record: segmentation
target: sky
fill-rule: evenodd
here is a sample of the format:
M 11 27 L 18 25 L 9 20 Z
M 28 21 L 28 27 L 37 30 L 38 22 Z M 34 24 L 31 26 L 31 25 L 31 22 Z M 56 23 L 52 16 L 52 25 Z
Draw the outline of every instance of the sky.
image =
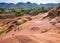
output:
M 24 3 L 28 2 L 40 4 L 41 3 L 60 3 L 60 0 L 0 0 L 0 4 L 2 2 L 11 3 L 15 3 L 15 4 L 19 2 L 26 2 Z

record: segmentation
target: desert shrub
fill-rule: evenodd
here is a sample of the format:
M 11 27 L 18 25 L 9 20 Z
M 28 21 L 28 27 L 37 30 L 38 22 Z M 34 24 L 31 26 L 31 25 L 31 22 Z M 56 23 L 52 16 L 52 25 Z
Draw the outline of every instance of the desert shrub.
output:
M 31 10 L 28 9 L 26 10 L 23 11 L 24 14 L 28 14 Z
M 45 8 L 44 7 L 40 7 L 38 8 L 30 8 L 31 12 L 33 10 L 39 10 L 37 11 L 45 10 Z
M 5 20 L 3 20 L 2 23 L 5 24 L 8 22 Z
M 16 17 L 24 15 L 22 14 L 24 13 L 17 14 L 19 13 L 15 14 Z
M 0 35 L 8 30 L 8 27 L 6 27 L 1 30 L 0 31 Z
M 21 16 L 23 15 L 25 11 L 23 10 L 17 10 L 16 9 L 15 14 L 16 17 Z
M 54 7 L 49 6 L 48 6 L 47 10 L 50 10 Z
M 14 8 L 10 10 L 15 13 L 22 11 L 21 10 L 17 8 L 18 9 L 14 9 Z
M 44 10 L 44 7 L 41 7 L 41 10 Z
M 22 20 L 24 21 L 18 21 L 17 20 L 16 25 L 20 25 L 28 21 L 26 20 Z
M 20 21 L 16 22 L 16 25 L 20 25 L 24 23 L 22 22 L 18 22 Z
M 15 9 L 11 9 L 13 13 L 14 11 L 15 13 Z
M 0 11 L 5 11 L 5 9 L 4 8 L 0 8 Z
M 36 15 L 40 13 L 41 12 L 37 10 L 33 10 L 29 12 L 29 15 L 35 16 Z
M 1 14 L 5 13 L 5 9 L 4 8 L 0 8 L 0 14 Z

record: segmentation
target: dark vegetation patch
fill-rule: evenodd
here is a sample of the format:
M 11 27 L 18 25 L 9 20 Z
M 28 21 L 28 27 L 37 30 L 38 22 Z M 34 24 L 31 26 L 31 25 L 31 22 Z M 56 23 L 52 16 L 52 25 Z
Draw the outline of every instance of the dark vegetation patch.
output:
M 18 21 L 14 24 L 19 25 L 20 25 L 28 21 L 26 20 L 22 20 L 24 21 Z
M 43 7 L 39 7 L 41 8 L 33 8 L 25 9 L 13 8 L 9 9 L 11 8 L 0 8 L 0 19 L 12 18 L 25 15 L 25 14 L 32 15 L 36 15 L 40 13 L 44 13 L 48 11 L 48 9 L 49 11 L 51 7 L 48 7 L 47 9 Z
M 8 29 L 8 27 L 6 27 L 1 30 L 0 31 L 0 35 L 7 31 Z

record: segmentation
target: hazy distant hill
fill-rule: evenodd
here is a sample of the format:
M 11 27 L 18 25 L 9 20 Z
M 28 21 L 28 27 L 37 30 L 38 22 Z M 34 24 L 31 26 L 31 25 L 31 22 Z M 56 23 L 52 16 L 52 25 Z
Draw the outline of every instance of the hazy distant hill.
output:
M 16 4 L 12 3 L 0 3 L 0 7 L 9 8 L 30 8 L 41 7 L 46 7 L 51 6 L 52 7 L 56 6 L 56 3 L 51 3 L 43 4 L 39 4 L 39 5 L 35 3 L 28 2 L 26 3 L 20 2 Z

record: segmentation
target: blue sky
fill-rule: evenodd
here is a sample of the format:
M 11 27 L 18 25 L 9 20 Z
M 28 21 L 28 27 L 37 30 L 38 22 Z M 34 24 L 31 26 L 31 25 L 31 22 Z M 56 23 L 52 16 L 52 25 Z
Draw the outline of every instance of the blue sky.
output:
M 24 2 L 28 2 L 27 1 L 34 3 L 39 3 L 37 4 L 44 3 L 60 3 L 60 0 L 0 0 L 0 2 L 12 3 Z

